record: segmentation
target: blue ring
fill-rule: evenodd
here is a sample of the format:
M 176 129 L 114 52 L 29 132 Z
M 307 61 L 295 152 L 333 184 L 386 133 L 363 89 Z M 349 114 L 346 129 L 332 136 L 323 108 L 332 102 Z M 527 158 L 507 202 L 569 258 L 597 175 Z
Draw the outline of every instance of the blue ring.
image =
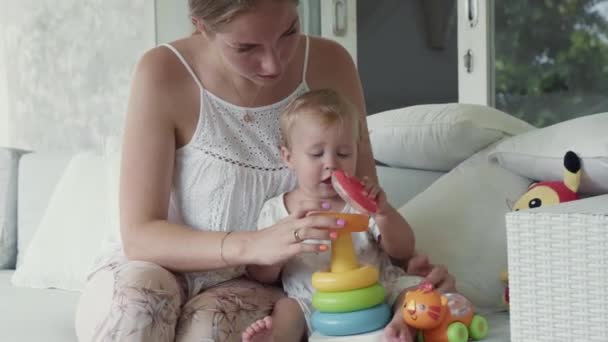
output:
M 386 304 L 382 304 L 363 310 L 345 313 L 325 313 L 317 311 L 312 314 L 311 321 L 314 330 L 324 335 L 331 336 L 343 336 L 360 334 L 377 330 L 384 327 L 391 320 L 391 308 Z

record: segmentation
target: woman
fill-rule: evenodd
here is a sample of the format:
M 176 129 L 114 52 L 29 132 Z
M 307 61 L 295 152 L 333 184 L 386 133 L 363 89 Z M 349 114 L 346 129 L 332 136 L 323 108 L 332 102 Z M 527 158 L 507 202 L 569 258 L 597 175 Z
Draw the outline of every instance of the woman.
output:
M 318 252 L 320 246 L 298 243 L 293 233 L 297 228 L 300 239 L 329 240 L 328 232 L 314 227 L 339 227 L 337 222 L 323 216 L 305 217 L 307 211 L 330 209 L 326 203 L 304 203 L 287 219 L 267 229 L 257 231 L 255 224 L 258 213 L 265 200 L 294 187 L 294 177 L 282 163 L 279 154 L 278 113 L 294 98 L 310 89 L 333 88 L 348 96 L 364 114 L 365 108 L 360 82 L 354 64 L 345 50 L 333 42 L 301 35 L 296 0 L 189 0 L 191 15 L 198 34 L 152 49 L 143 56 L 136 69 L 130 96 L 123 143 L 120 198 L 122 249 L 118 246 L 91 276 L 79 304 L 76 320 L 76 330 L 80 341 L 215 341 L 238 340 L 243 329 L 256 320 L 267 315 L 278 298 L 284 295 L 279 288 L 264 286 L 244 278 L 244 266 L 250 264 L 276 264 L 300 253 Z M 448 288 L 453 286 L 453 280 L 442 267 L 433 267 L 421 256 L 411 260 L 409 272 L 425 276 L 434 283 Z M 361 146 L 357 175 L 376 179 L 371 150 L 367 136 Z

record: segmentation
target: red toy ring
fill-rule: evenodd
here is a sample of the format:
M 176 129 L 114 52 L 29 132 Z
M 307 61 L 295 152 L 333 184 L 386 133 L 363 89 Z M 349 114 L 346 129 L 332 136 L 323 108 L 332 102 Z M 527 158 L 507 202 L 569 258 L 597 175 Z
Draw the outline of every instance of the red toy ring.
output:
M 375 200 L 368 197 L 365 193 L 365 184 L 355 177 L 349 175 L 345 172 L 341 170 L 337 170 L 332 173 L 332 184 L 338 195 L 354 208 L 362 213 L 371 214 L 375 213 L 377 210 L 377 204 Z

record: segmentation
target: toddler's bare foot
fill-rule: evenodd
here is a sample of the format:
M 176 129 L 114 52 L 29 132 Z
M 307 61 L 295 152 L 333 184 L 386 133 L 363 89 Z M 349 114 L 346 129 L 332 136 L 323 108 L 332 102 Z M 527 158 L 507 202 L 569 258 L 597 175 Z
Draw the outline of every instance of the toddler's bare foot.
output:
M 251 324 L 242 334 L 242 342 L 272 342 L 272 320 L 271 316 L 267 316 Z
M 384 329 L 384 340 L 387 342 L 413 342 L 414 340 L 413 334 L 414 330 L 407 326 L 401 314 L 400 310 L 397 310 L 391 321 Z

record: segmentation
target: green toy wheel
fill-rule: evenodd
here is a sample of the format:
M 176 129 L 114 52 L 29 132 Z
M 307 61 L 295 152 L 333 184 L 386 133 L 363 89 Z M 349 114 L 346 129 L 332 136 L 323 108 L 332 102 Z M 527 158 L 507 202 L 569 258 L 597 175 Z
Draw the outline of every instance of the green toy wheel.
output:
M 487 321 L 483 316 L 478 315 L 474 315 L 472 319 L 471 323 L 469 327 L 469 334 L 473 340 L 480 340 L 486 337 L 489 329 Z
M 448 339 L 449 342 L 467 342 L 469 336 L 467 328 L 463 323 L 459 322 L 455 322 L 455 323 L 450 324 L 446 332 Z

